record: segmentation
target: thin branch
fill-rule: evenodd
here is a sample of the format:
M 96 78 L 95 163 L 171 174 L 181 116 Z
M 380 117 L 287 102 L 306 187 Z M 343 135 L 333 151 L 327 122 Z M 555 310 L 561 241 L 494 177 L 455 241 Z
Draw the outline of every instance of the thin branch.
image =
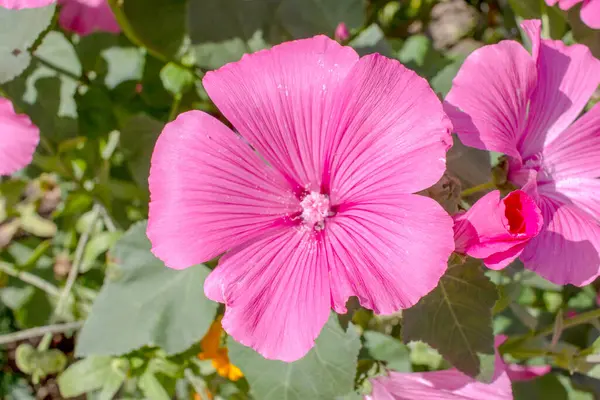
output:
M 45 60 L 34 54 L 33 53 L 32 59 L 36 61 L 40 64 L 57 72 L 58 73 L 71 78 L 72 79 L 83 85 L 89 85 L 90 83 L 89 79 L 85 75 L 79 76 L 61 67 L 55 65 Z
M 24 271 L 20 271 L 6 263 L 0 262 L 0 270 L 8 275 L 12 276 L 41 290 L 52 296 L 60 296 L 60 290 L 56 286 L 37 276 L 28 272 Z
M 11 343 L 36 337 L 48 334 L 52 335 L 53 334 L 60 333 L 73 330 L 77 330 L 81 328 L 83 324 L 83 321 L 77 321 L 62 324 L 58 324 L 39 327 L 29 329 L 4 335 L 0 335 L 0 345 L 5 345 Z

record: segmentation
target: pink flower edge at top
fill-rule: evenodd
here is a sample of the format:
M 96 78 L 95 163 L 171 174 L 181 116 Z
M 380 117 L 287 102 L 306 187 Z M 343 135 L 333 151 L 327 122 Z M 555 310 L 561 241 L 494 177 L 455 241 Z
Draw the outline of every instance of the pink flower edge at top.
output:
M 476 202 L 468 211 L 454 216 L 454 228 L 456 252 L 468 255 L 472 257 L 481 259 L 488 268 L 499 270 L 507 266 L 519 256 L 529 241 L 538 235 L 543 225 L 543 219 L 540 210 L 531 197 L 521 190 L 517 190 L 510 193 L 501 200 L 500 193 L 497 189 L 487 194 Z
M 578 118 L 600 82 L 600 61 L 594 58 L 588 48 L 582 45 L 565 46 L 561 41 L 542 40 L 540 36 L 541 22 L 537 21 L 525 21 L 522 25 L 532 42 L 532 54 L 528 53 L 521 44 L 513 41 L 505 41 L 476 50 L 466 60 L 453 82 L 453 86 L 446 98 L 445 108 L 461 141 L 471 147 L 504 153 L 509 156 L 509 180 L 523 189 L 536 203 L 542 213 L 544 225 L 540 233 L 529 241 L 520 256 L 526 268 L 557 284 L 587 285 L 600 275 L 600 204 L 597 200 L 600 195 L 600 127 L 600 104 Z
M 84 36 L 97 32 L 119 33 L 121 30 L 107 0 L 58 0 L 59 4 L 62 5 L 60 12 L 59 21 L 61 27 L 66 30 Z
M 10 100 L 0 97 L 0 175 L 9 175 L 27 166 L 32 160 L 33 155 L 40 139 L 39 129 L 33 124 L 27 115 L 15 113 L 14 108 Z
M 227 305 L 222 325 L 235 340 L 255 349 L 266 358 L 293 361 L 303 357 L 310 349 L 332 310 L 345 314 L 348 297 L 357 296 L 362 305 L 380 314 L 389 314 L 411 306 L 435 287 L 447 268 L 447 259 L 453 250 L 452 219 L 433 199 L 411 194 L 435 184 L 445 171 L 445 155 L 451 141 L 451 127 L 440 103 L 426 81 L 396 61 L 374 54 L 359 59 L 355 51 L 321 35 L 308 39 L 289 42 L 252 54 L 207 74 L 202 82 L 212 100 L 240 134 L 235 133 L 210 115 L 199 111 L 185 112 L 165 127 L 154 148 L 149 179 L 150 197 L 148 233 L 153 253 L 172 268 L 181 269 L 224 255 L 205 282 L 206 297 Z
M 56 0 L 0 0 L 0 7 L 15 10 L 46 7 L 50 5 L 56 3 Z
M 364 400 L 508 400 L 513 398 L 511 382 L 533 380 L 548 373 L 552 370 L 550 365 L 533 366 L 513 364 L 505 364 L 497 349 L 507 338 L 503 335 L 498 335 L 495 339 L 496 354 L 494 369 L 494 376 L 491 383 L 482 383 L 453 368 L 449 370 L 413 373 L 388 372 L 387 376 L 381 376 L 370 380 L 372 387 L 372 394 L 364 396 Z
M 581 18 L 584 23 L 590 27 L 596 29 L 600 29 L 600 0 L 546 0 L 546 3 L 551 6 L 554 6 L 557 2 L 562 10 L 567 10 L 575 5 L 583 2 L 581 10 Z

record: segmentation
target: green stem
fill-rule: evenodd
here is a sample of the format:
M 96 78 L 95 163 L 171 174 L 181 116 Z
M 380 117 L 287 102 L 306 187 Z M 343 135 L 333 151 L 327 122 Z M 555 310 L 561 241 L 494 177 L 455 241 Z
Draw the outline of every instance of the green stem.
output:
M 51 325 L 33 328 L 0 336 L 0 345 L 2 345 L 19 341 L 41 336 L 47 334 L 54 334 L 80 329 L 83 324 L 82 320 L 63 324 Z
M 178 110 L 181 103 L 182 98 L 182 94 L 175 94 L 173 102 L 170 111 L 168 121 L 172 121 L 176 118 L 178 114 Z
M 77 82 L 82 85 L 89 85 L 90 83 L 89 79 L 85 75 L 79 76 L 61 67 L 55 65 L 33 54 L 31 58 L 40 64 L 57 72 L 58 73 L 71 78 Z
M 596 309 L 590 311 L 579 314 L 571 318 L 564 320 L 563 325 L 563 331 L 569 328 L 587 323 L 590 323 L 600 318 L 600 309 Z M 533 332 L 531 335 L 533 337 L 542 336 L 546 336 L 552 334 L 554 330 L 554 324 L 553 324 L 538 331 Z
M 494 182 L 492 181 L 486 183 L 475 186 L 471 188 L 466 189 L 461 192 L 461 197 L 467 197 L 476 193 L 490 189 L 494 189 L 496 187 Z
M 24 282 L 29 284 L 45 292 L 51 296 L 59 296 L 60 292 L 58 288 L 52 284 L 37 276 L 33 274 L 23 271 L 18 270 L 6 263 L 0 261 L 0 270 L 8 275 L 19 279 Z
M 548 39 L 552 38 L 551 37 L 551 33 L 550 28 L 551 28 L 551 24 L 548 12 L 548 7 L 545 2 L 545 0 L 540 0 L 540 5 L 541 9 L 540 10 L 541 14 L 542 26 L 542 30 L 541 34 L 543 38 Z

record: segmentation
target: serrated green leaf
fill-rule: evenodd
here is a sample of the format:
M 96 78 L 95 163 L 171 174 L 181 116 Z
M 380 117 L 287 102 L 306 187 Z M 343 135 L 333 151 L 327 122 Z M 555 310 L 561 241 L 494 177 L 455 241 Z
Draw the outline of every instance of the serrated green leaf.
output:
M 498 298 L 495 287 L 484 274 L 480 261 L 472 259 L 463 264 L 451 264 L 436 288 L 412 307 L 403 313 L 403 338 L 405 342 L 421 340 L 436 348 L 445 359 L 464 373 L 487 382 L 493 377 L 494 355 L 494 337 L 492 327 L 492 309 Z
M 32 59 L 27 49 L 34 43 L 37 38 L 48 26 L 52 19 L 56 7 L 52 5 L 47 7 L 26 9 L 20 10 L 11 10 L 0 7 L 0 47 L 0 83 L 4 83 L 10 81 L 22 73 L 29 64 Z
M 387 368 L 401 372 L 412 372 L 410 352 L 407 346 L 398 340 L 382 333 L 371 331 L 364 332 L 365 346 L 373 357 L 378 360 L 385 361 L 387 364 Z
M 102 356 L 91 356 L 74 363 L 58 377 L 57 381 L 61 395 L 66 398 L 76 397 L 102 388 L 113 372 L 112 364 L 113 358 Z
M 276 400 L 284 399 L 293 400 L 318 399 L 329 400 L 337 396 L 345 395 L 353 390 L 353 383 L 356 371 L 358 352 L 360 348 L 360 340 L 355 328 L 351 324 L 345 333 L 342 329 L 333 315 L 324 327 L 313 348 L 304 358 L 292 363 L 287 363 L 265 359 L 253 350 L 238 343 L 230 338 L 228 342 L 229 354 L 232 363 L 241 369 L 249 383 L 253 394 L 257 399 L 266 400 Z
M 95 355 L 120 355 L 145 346 L 157 346 L 163 348 L 168 355 L 184 351 L 203 337 L 213 320 L 218 305 L 210 301 L 204 296 L 203 283 L 210 270 L 203 265 L 198 265 L 179 271 L 168 268 L 150 252 L 150 243 L 146 236 L 146 222 L 134 225 L 116 244 L 110 255 L 117 265 L 114 280 L 107 280 L 95 301 L 89 316 L 80 334 L 75 353 L 80 356 Z

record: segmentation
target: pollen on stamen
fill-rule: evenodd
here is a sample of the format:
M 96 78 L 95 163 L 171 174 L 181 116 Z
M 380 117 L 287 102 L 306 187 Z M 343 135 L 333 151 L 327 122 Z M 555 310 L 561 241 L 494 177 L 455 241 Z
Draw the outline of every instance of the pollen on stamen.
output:
M 300 204 L 302 208 L 301 218 L 307 226 L 316 230 L 322 230 L 324 227 L 324 222 L 325 218 L 331 215 L 330 210 L 330 203 L 329 198 L 327 195 L 312 191 L 303 198 Z

